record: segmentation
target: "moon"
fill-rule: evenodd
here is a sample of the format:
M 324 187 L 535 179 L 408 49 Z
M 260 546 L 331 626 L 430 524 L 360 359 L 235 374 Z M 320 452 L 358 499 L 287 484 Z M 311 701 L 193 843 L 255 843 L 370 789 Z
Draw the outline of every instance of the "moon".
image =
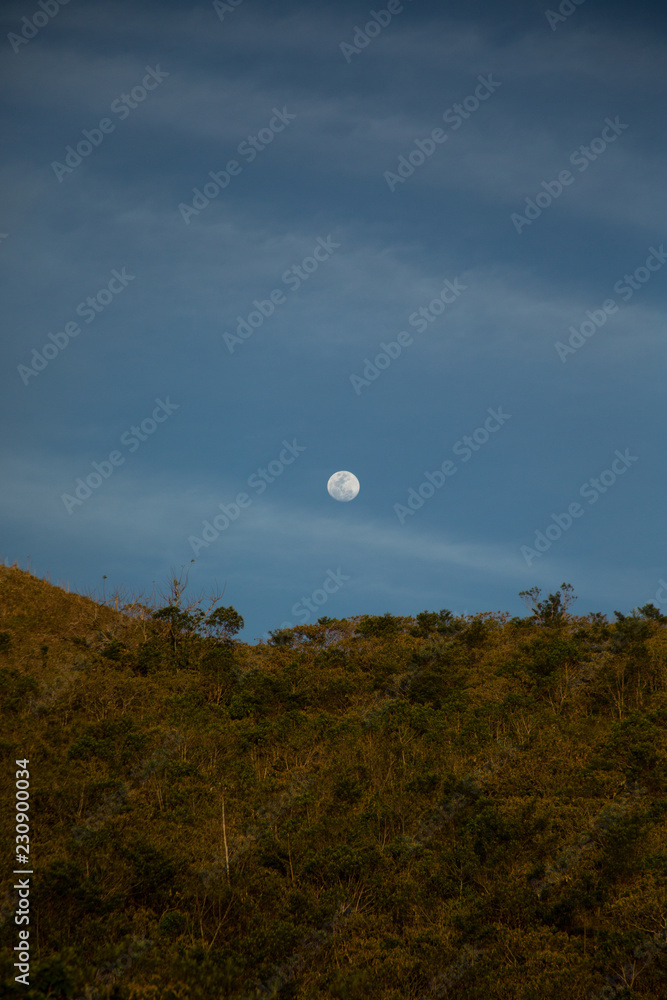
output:
M 327 485 L 327 490 L 331 497 L 339 501 L 347 502 L 353 500 L 359 492 L 360 488 L 360 484 L 356 476 L 348 471 L 340 471 L 333 474 L 329 479 Z

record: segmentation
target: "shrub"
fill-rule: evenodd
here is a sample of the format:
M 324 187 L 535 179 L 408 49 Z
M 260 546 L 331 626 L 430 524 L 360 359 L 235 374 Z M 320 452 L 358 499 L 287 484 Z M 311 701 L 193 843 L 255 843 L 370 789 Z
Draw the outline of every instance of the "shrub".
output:
M 277 629 L 269 632 L 269 645 L 280 647 L 292 647 L 295 640 L 295 636 L 291 629 Z
M 366 616 L 357 624 L 357 632 L 365 636 L 375 636 L 381 638 L 389 637 L 397 634 L 402 631 L 402 620 L 394 616 L 387 612 L 384 616 Z
M 13 712 L 19 712 L 22 708 L 27 707 L 28 695 L 39 693 L 39 687 L 36 681 L 29 675 L 20 674 L 16 669 L 1 668 L 0 673 L 0 689 L 3 711 Z
M 459 623 L 454 618 L 452 612 L 446 609 L 442 609 L 439 613 L 434 612 L 424 611 L 416 615 L 417 626 L 411 630 L 411 635 L 427 638 L 434 634 L 451 634 L 459 630 Z
M 538 600 L 541 592 L 541 588 L 535 587 L 519 593 L 526 605 L 533 613 L 533 619 L 545 626 L 558 626 L 563 624 L 566 619 L 567 608 L 577 599 L 573 593 L 573 588 L 571 584 L 563 583 L 560 590 L 553 594 L 549 594 L 548 599 L 542 601 Z
M 113 661 L 119 662 L 126 658 L 127 646 L 115 638 L 100 650 L 102 656 Z

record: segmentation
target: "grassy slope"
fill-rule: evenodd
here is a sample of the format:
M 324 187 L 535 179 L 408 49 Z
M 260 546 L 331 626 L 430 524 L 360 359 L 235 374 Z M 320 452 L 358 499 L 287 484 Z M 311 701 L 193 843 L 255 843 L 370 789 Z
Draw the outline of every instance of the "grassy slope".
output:
M 292 646 L 236 644 L 233 655 L 200 641 L 179 640 L 176 661 L 168 636 L 151 622 L 67 593 L 15 568 L 0 567 L 0 778 L 4 801 L 13 809 L 14 760 L 30 757 L 33 879 L 31 937 L 34 950 L 30 990 L 13 984 L 11 950 L 18 940 L 9 873 L 0 892 L 3 996 L 33 999 L 83 996 L 199 1000 L 221 997 L 377 998 L 383 1000 L 445 996 L 492 1000 L 600 997 L 608 977 L 624 976 L 636 997 L 665 997 L 667 916 L 667 626 L 634 618 L 625 629 L 571 617 L 560 630 L 490 614 L 458 620 L 444 634 L 418 635 L 414 619 L 353 619 L 293 630 Z M 4 844 L 14 842 L 8 807 L 0 817 Z

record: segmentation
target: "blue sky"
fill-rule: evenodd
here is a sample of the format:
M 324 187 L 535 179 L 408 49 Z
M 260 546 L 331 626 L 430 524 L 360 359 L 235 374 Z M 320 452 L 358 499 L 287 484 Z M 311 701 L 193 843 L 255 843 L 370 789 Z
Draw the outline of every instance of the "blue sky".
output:
M 579 614 L 667 603 L 664 310 L 666 281 L 665 13 L 659 4 L 571 3 L 515 3 L 280 3 L 67 3 L 6 3 L 1 64 L 5 97 L 0 251 L 4 276 L 0 557 L 82 592 L 123 589 L 136 594 L 164 585 L 173 569 L 189 568 L 192 595 L 218 585 L 247 622 L 242 638 L 251 643 L 285 624 L 361 614 L 414 614 L 427 610 L 526 612 L 517 592 L 538 585 L 545 593 L 571 581 Z M 328 496 L 325 483 L 336 470 L 351 470 L 362 484 L 357 498 L 344 504 Z

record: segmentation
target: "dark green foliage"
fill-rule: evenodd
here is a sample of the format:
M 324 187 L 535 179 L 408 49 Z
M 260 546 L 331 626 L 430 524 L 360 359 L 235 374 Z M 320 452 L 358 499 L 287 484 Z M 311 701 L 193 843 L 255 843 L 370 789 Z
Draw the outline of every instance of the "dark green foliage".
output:
M 70 976 L 65 964 L 62 960 L 56 957 L 52 957 L 38 963 L 31 979 L 34 1000 L 40 1000 L 44 998 L 50 1000 L 68 1000 L 71 995 L 72 984 Z M 21 987 L 21 995 L 25 995 L 25 987 Z
M 610 623 L 602 616 L 575 618 L 567 613 L 568 592 L 535 603 L 538 614 L 521 619 L 424 611 L 415 619 L 388 615 L 331 620 L 276 632 L 277 640 L 251 647 L 234 639 L 242 618 L 230 607 L 205 615 L 175 594 L 159 615 L 137 605 L 126 615 L 55 591 L 53 618 L 39 617 L 53 592 L 42 588 L 22 632 L 18 614 L 4 619 L 14 641 L 0 676 L 0 744 L 7 802 L 12 800 L 14 759 L 29 757 L 34 854 L 31 939 L 37 944 L 29 989 L 17 988 L 11 963 L 17 928 L 9 918 L 0 924 L 0 994 L 11 1000 L 74 1000 L 89 994 L 99 1000 L 182 1000 L 355 997 L 397 1000 L 450 996 L 474 1000 L 588 1000 L 633 960 L 633 950 L 661 925 L 660 892 L 667 870 L 667 630 L 650 605 Z M 656 946 L 638 963 L 631 995 L 638 1000 L 661 997 L 667 951 Z M 0 814 L 3 842 L 14 844 L 9 809 Z M 86 669 L 74 668 L 77 646 L 86 654 Z
M 39 687 L 34 678 L 28 675 L 20 674 L 16 669 L 0 668 L 0 695 L 3 711 L 15 713 L 28 705 L 31 696 L 38 693 Z
M 457 625 L 451 611 L 443 608 L 439 613 L 425 611 L 420 613 L 416 617 L 417 626 L 411 630 L 413 635 L 426 638 L 432 635 L 437 634 L 446 635 L 454 633 L 457 629 Z
M 429 704 L 438 709 L 442 708 L 454 691 L 463 691 L 465 687 L 465 680 L 463 674 L 454 671 L 446 664 L 440 663 L 427 666 L 415 673 L 407 686 L 405 693 L 410 700 L 418 704 Z
M 352 804 L 362 800 L 369 783 L 369 775 L 366 768 L 361 767 L 347 769 L 346 773 L 339 776 L 335 779 L 333 786 L 333 794 L 335 799 L 348 804 Z
M 519 596 L 523 598 L 527 606 L 532 610 L 534 619 L 544 626 L 560 626 L 565 622 L 567 609 L 577 598 L 573 595 L 573 588 L 571 584 L 563 583 L 560 590 L 553 594 L 549 594 L 548 598 L 542 601 L 538 600 L 541 592 L 540 588 L 536 587 L 520 592 Z
M 366 873 L 370 874 L 378 869 L 381 865 L 381 858 L 375 848 L 353 848 L 346 845 L 338 845 L 324 848 L 319 852 L 306 855 L 301 868 L 301 872 L 304 878 L 322 883 L 338 879 L 346 879 Z
M 153 612 L 151 617 L 154 622 L 163 627 L 161 637 L 169 652 L 168 663 L 177 670 L 198 668 L 202 658 L 211 647 L 216 645 L 231 648 L 234 644 L 234 637 L 244 626 L 244 619 L 232 606 L 220 607 L 206 613 L 197 606 L 190 610 L 182 609 L 179 604 L 171 603 Z M 145 650 L 138 672 L 144 675 L 151 671 L 152 649 Z M 162 647 L 161 652 L 164 660 L 166 650 Z
M 101 649 L 101 655 L 106 658 L 114 661 L 119 662 L 126 658 L 127 652 L 127 648 L 124 643 L 114 639 Z
M 549 638 L 538 636 L 533 640 L 521 646 L 529 672 L 538 677 L 547 677 L 557 669 L 566 666 L 572 666 L 577 663 L 581 653 L 580 647 L 574 639 Z
M 652 635 L 651 616 L 642 616 L 635 613 L 629 616 L 624 615 L 616 610 L 615 615 L 617 619 L 614 634 L 614 649 L 618 651 L 623 650 L 631 654 L 641 654 L 645 652 L 644 641 Z
M 203 627 L 205 634 L 223 643 L 230 643 L 233 638 L 244 626 L 244 619 L 232 606 L 218 608 L 203 619 Z
M 77 760 L 88 761 L 95 757 L 114 765 L 127 760 L 127 752 L 123 753 L 126 743 L 132 749 L 132 741 L 128 741 L 130 731 L 134 728 L 133 723 L 129 718 L 121 717 L 86 726 L 80 736 L 73 741 L 68 752 L 68 759 L 73 761 Z
M 364 636 L 379 637 L 386 638 L 398 634 L 402 629 L 402 624 L 401 619 L 387 613 L 383 616 L 366 616 L 357 624 L 357 631 Z
M 610 760 L 622 761 L 629 779 L 633 781 L 648 775 L 656 767 L 661 756 L 661 743 L 667 721 L 667 712 L 647 714 L 634 711 L 625 719 L 613 725 L 609 742 Z
M 486 861 L 489 856 L 495 853 L 498 847 L 512 841 L 512 828 L 498 811 L 495 806 L 484 800 L 477 802 L 475 815 L 470 818 L 463 829 L 463 834 L 470 842 L 475 853 L 480 861 Z
M 490 635 L 490 629 L 486 622 L 479 618 L 475 618 L 461 633 L 461 641 L 470 649 L 481 647 Z
M 270 638 L 268 644 L 279 647 L 291 647 L 294 643 L 295 637 L 291 629 L 277 629 L 269 632 Z
M 180 883 L 179 876 L 184 867 L 183 862 L 173 857 L 146 841 L 137 839 L 126 848 L 120 846 L 116 852 L 130 864 L 130 882 L 128 890 L 128 898 L 136 905 L 147 907 L 159 912 L 177 894 Z
M 515 616 L 515 617 L 510 618 L 507 624 L 509 629 L 515 634 L 519 634 L 532 631 L 534 624 L 534 618 L 528 618 Z
M 638 863 L 641 868 L 650 871 L 654 871 L 663 878 L 667 878 L 667 852 L 662 852 L 651 855 L 647 855 L 640 859 Z
M 639 614 L 644 618 L 648 620 L 656 621 L 660 623 L 667 623 L 667 615 L 662 614 L 659 609 L 651 603 L 647 603 L 647 604 L 638 609 Z
M 228 711 L 230 719 L 238 720 L 244 719 L 257 713 L 261 715 L 261 697 L 249 691 L 244 691 L 234 695 L 229 702 Z
M 96 875 L 91 878 L 87 877 L 80 861 L 57 860 L 46 866 L 38 874 L 35 880 L 36 898 L 45 910 L 51 909 L 52 919 L 62 917 L 63 909 L 67 909 L 68 919 L 80 919 L 87 914 L 98 914 L 106 908 L 101 893 L 100 881 Z
M 139 645 L 136 656 L 135 667 L 135 673 L 141 676 L 147 676 L 157 671 L 163 666 L 164 658 L 164 651 L 161 643 L 155 640 L 147 640 Z

